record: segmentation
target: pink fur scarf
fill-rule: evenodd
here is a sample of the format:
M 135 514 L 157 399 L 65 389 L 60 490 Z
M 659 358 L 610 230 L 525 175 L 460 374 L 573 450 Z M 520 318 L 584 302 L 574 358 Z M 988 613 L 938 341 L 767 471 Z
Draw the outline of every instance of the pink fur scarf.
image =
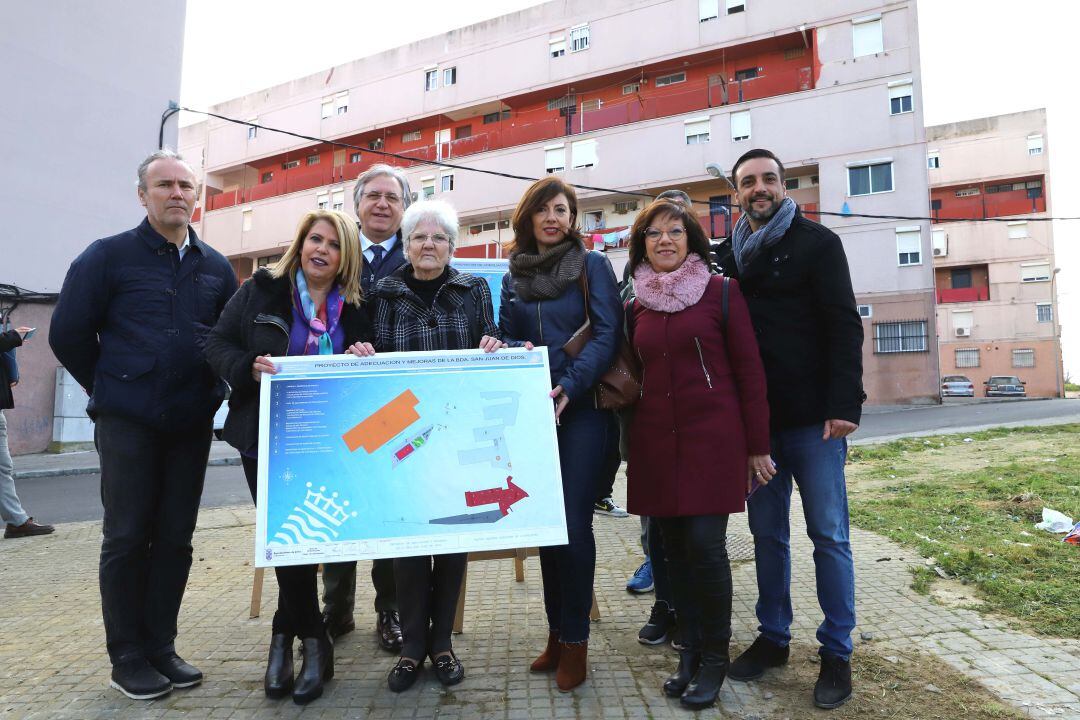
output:
M 646 261 L 639 264 L 634 273 L 634 287 L 637 300 L 646 308 L 660 312 L 673 313 L 681 311 L 697 303 L 703 295 L 708 285 L 711 275 L 707 265 L 696 253 L 690 253 L 679 268 L 667 273 L 657 272 Z

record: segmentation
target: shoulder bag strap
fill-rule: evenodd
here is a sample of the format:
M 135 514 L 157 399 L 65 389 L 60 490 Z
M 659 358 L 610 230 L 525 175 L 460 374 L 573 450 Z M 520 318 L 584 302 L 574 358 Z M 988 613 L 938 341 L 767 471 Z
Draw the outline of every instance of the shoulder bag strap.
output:
M 722 282 L 722 331 L 726 334 L 729 311 L 729 278 L 724 275 Z

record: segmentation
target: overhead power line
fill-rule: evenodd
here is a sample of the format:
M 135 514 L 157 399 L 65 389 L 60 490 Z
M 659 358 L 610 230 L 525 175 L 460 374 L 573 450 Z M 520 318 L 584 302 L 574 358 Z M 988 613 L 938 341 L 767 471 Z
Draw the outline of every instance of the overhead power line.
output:
M 196 110 L 171 103 L 162 116 L 159 131 L 159 149 L 164 147 L 164 123 L 173 115 L 181 111 L 190 112 L 244 126 L 281 134 L 308 141 L 414 163 L 523 181 L 531 183 L 540 178 L 456 164 L 442 160 L 433 160 L 382 150 L 378 150 L 264 125 L 207 111 Z M 909 216 L 840 212 L 817 210 L 804 213 L 836 217 L 893 220 L 943 222 L 1047 222 L 1055 220 L 1080 220 L 1080 216 L 1068 217 L 1025 217 L 1011 216 L 1003 218 L 976 218 Z M 601 192 L 654 199 L 657 195 L 642 192 L 573 183 L 567 183 L 576 188 Z M 712 202 L 692 199 L 695 204 L 713 207 Z M 730 204 L 723 207 L 739 209 L 739 204 Z

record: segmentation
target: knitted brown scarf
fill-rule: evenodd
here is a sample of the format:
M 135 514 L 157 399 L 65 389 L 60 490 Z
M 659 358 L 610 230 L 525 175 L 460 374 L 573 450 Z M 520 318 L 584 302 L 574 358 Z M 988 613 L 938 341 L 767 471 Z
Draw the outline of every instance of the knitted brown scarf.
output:
M 581 241 L 571 238 L 550 249 L 536 254 L 520 251 L 511 253 L 509 257 L 509 269 L 514 281 L 514 287 L 517 295 L 525 301 L 553 299 L 561 295 L 564 289 L 577 281 L 583 270 L 587 251 Z

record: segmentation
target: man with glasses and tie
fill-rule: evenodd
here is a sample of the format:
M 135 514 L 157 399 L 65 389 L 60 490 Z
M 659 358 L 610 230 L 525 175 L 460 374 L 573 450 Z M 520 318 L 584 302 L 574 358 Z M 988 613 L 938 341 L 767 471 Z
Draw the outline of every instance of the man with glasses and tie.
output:
M 376 283 L 405 264 L 400 228 L 404 212 L 413 199 L 406 176 L 400 169 L 384 164 L 376 164 L 359 176 L 354 191 L 355 210 L 359 220 L 361 247 L 364 258 L 361 279 L 361 286 L 365 301 Z M 331 637 L 336 638 L 353 630 L 355 626 L 353 614 L 355 600 L 356 562 L 325 564 L 323 571 L 324 595 L 324 621 Z M 392 559 L 373 560 L 371 575 L 376 595 L 374 603 L 377 615 L 376 631 L 382 648 L 393 653 L 401 652 L 402 636 L 398 612 Z

